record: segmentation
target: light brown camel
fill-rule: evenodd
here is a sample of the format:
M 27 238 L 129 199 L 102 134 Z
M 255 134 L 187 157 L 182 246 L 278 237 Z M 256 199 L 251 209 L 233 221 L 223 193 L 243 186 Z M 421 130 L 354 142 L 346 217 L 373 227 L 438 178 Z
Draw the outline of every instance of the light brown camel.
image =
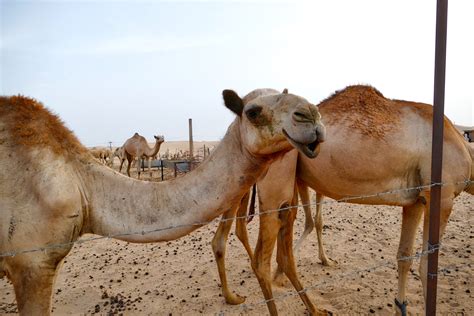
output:
M 105 148 L 91 148 L 90 151 L 94 157 L 104 164 L 107 165 L 113 165 L 111 162 L 112 159 L 113 161 L 112 153 L 109 149 Z
M 138 179 L 140 178 L 141 168 L 142 161 L 146 158 L 148 162 L 148 169 L 151 177 L 150 157 L 157 155 L 161 145 L 164 141 L 164 136 L 154 136 L 155 140 L 155 144 L 153 148 L 150 148 L 145 138 L 137 133 L 135 133 L 132 137 L 125 141 L 124 145 L 122 146 L 123 150 L 123 154 L 121 162 L 120 169 L 121 170 L 123 163 L 126 157 L 128 163 L 127 170 L 127 174 L 130 178 L 130 174 L 131 162 L 137 157 L 137 167 Z
M 293 151 L 288 153 L 270 167 L 264 178 L 258 181 L 259 204 L 261 212 L 278 209 L 286 205 L 296 205 L 295 175 L 301 187 L 308 186 L 318 191 L 317 202 L 322 202 L 322 195 L 338 199 L 396 190 L 400 192 L 349 201 L 353 203 L 402 206 L 403 210 L 401 234 L 397 258 L 412 256 L 416 231 L 424 212 L 423 251 L 428 250 L 428 236 L 430 188 L 410 190 L 405 189 L 430 184 L 431 164 L 432 111 L 431 105 L 412 102 L 386 99 L 380 92 L 370 86 L 350 86 L 336 93 L 319 104 L 318 108 L 327 127 L 327 141 L 321 145 L 321 152 L 316 159 L 309 160 Z M 251 257 L 252 265 L 267 300 L 272 298 L 270 267 L 270 261 L 276 239 L 278 240 L 277 249 L 278 273 L 284 272 L 296 288 L 300 289 L 293 260 L 292 229 L 296 209 L 286 212 L 272 212 L 260 216 L 259 236 L 254 256 L 249 246 L 245 226 L 245 219 L 238 219 L 236 232 Z M 449 120 L 444 118 L 443 180 L 446 184 L 442 188 L 440 236 L 444 233 L 453 204 L 453 199 L 464 190 L 474 195 L 474 186 L 470 181 L 474 180 L 474 151 L 460 135 Z M 412 260 L 398 260 L 398 277 L 397 312 L 406 310 L 406 283 Z M 224 261 L 225 243 L 231 222 L 220 223 L 213 242 L 220 258 L 218 264 Z M 219 270 L 225 298 L 228 303 L 239 303 L 243 301 L 241 297 L 233 294 L 227 287 L 223 263 Z M 423 256 L 420 263 L 420 272 L 424 293 L 426 286 L 427 256 Z M 321 205 L 318 205 L 316 223 L 318 232 L 322 230 Z M 247 207 L 241 206 L 237 213 L 238 217 L 245 217 Z M 276 314 L 275 302 L 271 300 L 267 304 L 272 314 Z M 233 213 L 227 212 L 222 217 L 233 218 Z
M 62 123 L 59 118 L 45 109 L 41 103 L 23 96 L 0 97 L 0 244 L 0 276 L 6 275 L 13 284 L 20 315 L 49 315 L 51 308 L 51 296 L 55 278 L 62 261 L 82 234 L 89 233 L 116 238 L 130 242 L 142 243 L 173 240 L 190 233 L 237 204 L 250 187 L 276 157 L 296 147 L 308 156 L 315 157 L 319 149 L 318 134 L 324 129 L 317 108 L 304 99 L 293 94 L 279 94 L 259 97 L 248 105 L 244 105 L 240 97 L 232 90 L 223 90 L 224 104 L 236 114 L 236 118 L 212 155 L 195 170 L 173 181 L 155 183 L 131 179 L 97 162 L 90 153 Z
M 115 158 L 116 157 L 118 158 L 120 163 L 120 167 L 119 172 L 121 172 L 122 162 L 125 158 L 124 151 L 123 147 L 119 147 L 115 148 L 114 152 L 113 152 L 111 160 L 112 160 L 112 165 Z

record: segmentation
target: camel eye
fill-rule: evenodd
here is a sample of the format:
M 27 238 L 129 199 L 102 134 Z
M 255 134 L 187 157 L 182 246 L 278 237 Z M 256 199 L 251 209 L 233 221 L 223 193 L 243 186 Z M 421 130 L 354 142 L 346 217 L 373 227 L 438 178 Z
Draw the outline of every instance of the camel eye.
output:
M 254 121 L 259 117 L 262 111 L 262 107 L 260 106 L 253 106 L 248 109 L 245 113 L 248 119 L 253 122 Z

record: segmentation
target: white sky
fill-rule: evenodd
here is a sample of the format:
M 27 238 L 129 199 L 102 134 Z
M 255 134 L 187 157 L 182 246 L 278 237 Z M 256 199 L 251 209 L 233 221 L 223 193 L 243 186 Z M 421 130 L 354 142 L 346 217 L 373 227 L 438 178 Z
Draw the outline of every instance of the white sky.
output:
M 242 95 L 255 88 L 269 87 L 279 89 L 287 88 L 315 103 L 350 84 L 367 83 L 379 89 L 386 97 L 432 103 L 433 88 L 435 22 L 436 0 L 425 0 L 267 1 L 20 1 L 0 0 L 0 95 L 22 94 L 34 97 L 56 112 L 87 146 L 106 145 L 110 141 L 119 146 L 136 131 L 151 141 L 154 134 L 164 135 L 166 140 L 186 140 L 188 136 L 188 118 L 193 118 L 194 140 L 219 140 L 234 117 L 222 104 L 221 91 L 230 87 Z M 474 126 L 473 91 L 473 0 L 451 0 L 448 11 L 448 39 L 445 114 L 457 124 Z

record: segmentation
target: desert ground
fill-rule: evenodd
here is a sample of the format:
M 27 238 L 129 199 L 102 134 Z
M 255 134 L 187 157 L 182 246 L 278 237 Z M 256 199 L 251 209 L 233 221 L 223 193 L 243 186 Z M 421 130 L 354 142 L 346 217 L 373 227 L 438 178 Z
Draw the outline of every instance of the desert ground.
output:
M 245 251 L 233 232 L 229 238 L 227 257 L 227 269 L 230 286 L 237 293 L 246 297 L 245 304 L 238 306 L 227 305 L 221 296 L 218 274 L 210 243 L 218 223 L 218 219 L 181 239 L 171 242 L 147 244 L 133 244 L 111 239 L 89 240 L 98 236 L 84 235 L 65 259 L 57 279 L 53 297 L 53 314 L 58 315 L 78 314 L 83 315 L 100 314 L 147 315 L 194 315 L 198 314 L 255 315 L 268 314 L 257 280 L 254 276 Z M 401 224 L 401 208 L 397 207 L 348 204 L 329 201 L 323 208 L 324 224 L 323 238 L 328 256 L 338 262 L 335 266 L 325 267 L 320 264 L 315 233 L 310 235 L 296 256 L 300 279 L 317 307 L 326 309 L 337 315 L 371 314 L 378 315 L 392 315 L 395 295 L 397 290 L 396 254 Z M 457 199 L 443 240 L 439 263 L 440 271 L 438 281 L 438 311 L 440 315 L 474 315 L 474 257 L 472 253 L 474 246 L 474 197 L 463 192 Z M 306 313 L 305 308 L 289 281 L 286 287 L 273 286 L 278 309 L 281 315 L 302 315 Z M 409 314 L 424 314 L 423 294 L 416 260 L 409 278 L 408 288 Z M 4 277 L 0 282 L 0 314 L 17 314 L 13 287 Z M 248 226 L 251 243 L 255 246 L 259 222 L 257 217 Z M 304 213 L 300 209 L 295 226 L 295 240 L 302 233 L 304 226 Z M 415 248 L 420 251 L 421 229 Z M 158 181 L 158 173 L 155 169 L 152 181 Z M 172 175 L 168 171 L 167 180 Z

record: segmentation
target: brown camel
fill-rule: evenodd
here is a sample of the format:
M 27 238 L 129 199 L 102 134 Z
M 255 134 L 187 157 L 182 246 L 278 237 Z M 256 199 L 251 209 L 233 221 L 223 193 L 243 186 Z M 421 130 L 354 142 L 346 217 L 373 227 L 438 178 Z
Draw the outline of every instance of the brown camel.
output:
M 368 86 L 350 86 L 336 93 L 319 104 L 318 108 L 327 127 L 327 141 L 321 145 L 321 152 L 316 159 L 309 160 L 293 151 L 288 153 L 271 165 L 264 178 L 258 181 L 258 187 L 260 211 L 273 210 L 289 205 L 296 205 L 296 195 L 295 176 L 302 192 L 307 185 L 318 192 L 317 202 L 321 202 L 323 195 L 336 199 L 400 190 L 395 193 L 360 199 L 351 199 L 351 203 L 375 205 L 394 205 L 403 207 L 401 234 L 397 258 L 412 256 L 416 231 L 424 212 L 423 241 L 423 251 L 428 250 L 428 235 L 430 192 L 428 187 L 411 190 L 407 188 L 430 185 L 431 162 L 432 109 L 430 105 L 413 102 L 387 99 L 377 90 Z M 284 212 L 271 212 L 260 216 L 259 236 L 254 256 L 249 246 L 245 226 L 246 207 L 241 206 L 238 211 L 236 233 L 246 248 L 266 299 L 272 298 L 270 267 L 270 259 L 277 239 L 277 275 L 283 271 L 297 290 L 301 289 L 297 276 L 293 257 L 292 240 L 292 230 L 296 209 Z M 443 181 L 441 207 L 440 238 L 443 234 L 453 205 L 453 199 L 463 191 L 474 194 L 474 186 L 470 181 L 474 180 L 474 152 L 446 117 L 444 123 Z M 224 264 L 225 243 L 231 222 L 220 223 L 213 242 L 221 257 L 217 262 L 226 301 L 230 303 L 240 303 L 244 300 L 227 289 Z M 406 283 L 412 260 L 398 260 L 398 293 L 396 299 L 398 312 L 406 311 Z M 426 289 L 427 256 L 423 256 L 420 263 L 420 272 L 424 293 Z M 316 224 L 318 235 L 322 228 L 321 205 L 318 205 Z M 267 303 L 271 314 L 276 314 L 275 302 L 271 300 Z M 228 218 L 234 217 L 235 208 L 222 216 Z
M 293 94 L 279 94 L 259 97 L 250 104 L 244 105 L 241 98 L 232 90 L 223 90 L 224 104 L 236 114 L 236 118 L 212 155 L 195 170 L 173 181 L 154 183 L 132 179 L 100 164 L 65 126 L 39 102 L 22 96 L 0 97 L 0 203 L 2 215 L 0 219 L 0 276 L 7 276 L 13 284 L 20 315 L 49 315 L 51 308 L 51 295 L 58 269 L 76 240 L 85 232 L 138 243 L 174 240 L 191 232 L 238 204 L 241 198 L 275 158 L 295 147 L 313 158 L 319 150 L 318 134 L 324 129 L 317 108 L 304 99 Z
M 122 147 L 123 149 L 123 153 L 120 168 L 121 171 L 123 163 L 126 157 L 128 163 L 127 170 L 127 174 L 130 178 L 130 172 L 131 162 L 137 157 L 137 165 L 138 179 L 140 178 L 141 168 L 142 161 L 146 158 L 148 162 L 148 168 L 151 177 L 150 158 L 157 155 L 161 145 L 164 141 L 164 136 L 154 136 L 155 140 L 155 144 L 153 148 L 149 147 L 145 138 L 137 133 L 135 133 L 132 137 L 127 140 Z

